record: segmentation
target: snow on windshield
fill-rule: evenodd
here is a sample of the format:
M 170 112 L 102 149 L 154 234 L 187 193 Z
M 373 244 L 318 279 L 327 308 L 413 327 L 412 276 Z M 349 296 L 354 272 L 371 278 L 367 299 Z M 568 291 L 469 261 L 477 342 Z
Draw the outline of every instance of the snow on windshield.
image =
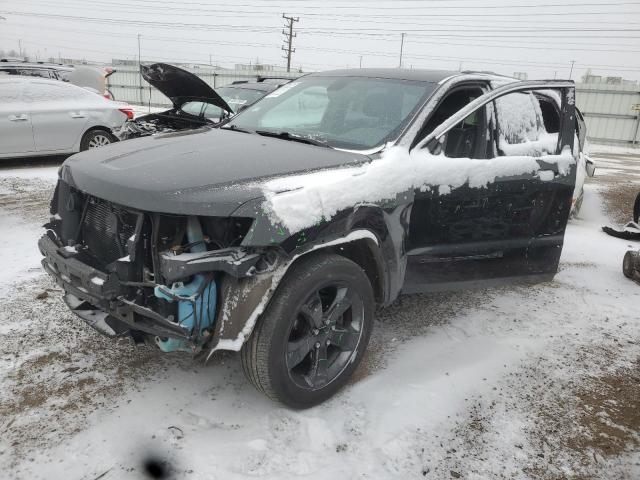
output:
M 262 186 L 265 199 L 265 208 L 271 215 L 274 222 L 282 225 L 292 232 L 298 231 L 330 218 L 340 211 L 355 205 L 369 204 L 411 195 L 413 189 L 419 188 L 425 191 L 436 186 L 442 195 L 467 183 L 472 188 L 485 187 L 499 177 L 536 173 L 540 168 L 536 158 L 529 156 L 512 156 L 481 160 L 465 158 L 450 158 L 443 155 L 432 155 L 428 151 L 415 149 L 410 152 L 401 147 L 391 147 L 383 153 L 382 158 L 358 167 L 336 169 L 279 178 L 267 182 Z M 543 156 L 538 159 L 558 165 L 560 174 L 565 175 L 575 160 L 569 151 L 559 155 Z

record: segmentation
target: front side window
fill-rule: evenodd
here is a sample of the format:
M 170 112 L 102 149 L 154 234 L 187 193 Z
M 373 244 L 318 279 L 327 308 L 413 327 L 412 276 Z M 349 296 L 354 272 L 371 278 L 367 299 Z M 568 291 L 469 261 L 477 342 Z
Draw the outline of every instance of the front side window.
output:
M 483 107 L 468 116 L 452 128 L 443 136 L 440 148 L 444 155 L 451 158 L 467 158 L 482 159 L 487 157 L 487 139 L 489 138 L 485 107 Z M 482 95 L 483 91 L 479 86 L 470 86 L 455 89 L 444 98 L 429 117 L 419 134 L 422 138 L 430 133 L 443 122 L 477 98 Z
M 381 146 L 396 139 L 426 99 L 434 90 L 435 84 L 427 82 L 377 78 L 308 76 L 284 85 L 238 115 L 229 125 L 246 130 L 283 133 L 320 140 L 335 148 L 363 150 Z

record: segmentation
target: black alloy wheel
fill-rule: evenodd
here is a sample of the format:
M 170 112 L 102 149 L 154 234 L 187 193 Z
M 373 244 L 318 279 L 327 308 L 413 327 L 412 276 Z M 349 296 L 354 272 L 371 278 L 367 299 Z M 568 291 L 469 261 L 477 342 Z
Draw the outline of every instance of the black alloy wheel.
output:
M 290 377 L 300 387 L 314 390 L 322 388 L 336 379 L 342 373 L 354 356 L 361 339 L 363 331 L 364 307 L 362 299 L 345 282 L 330 282 L 313 292 L 299 308 L 287 342 L 286 362 Z
M 339 254 L 315 253 L 302 258 L 291 267 L 278 287 L 267 308 L 241 351 L 243 369 L 246 376 L 253 385 L 273 399 L 293 408 L 307 408 L 318 404 L 334 395 L 347 381 L 362 359 L 371 334 L 374 312 L 373 291 L 368 277 L 359 265 Z

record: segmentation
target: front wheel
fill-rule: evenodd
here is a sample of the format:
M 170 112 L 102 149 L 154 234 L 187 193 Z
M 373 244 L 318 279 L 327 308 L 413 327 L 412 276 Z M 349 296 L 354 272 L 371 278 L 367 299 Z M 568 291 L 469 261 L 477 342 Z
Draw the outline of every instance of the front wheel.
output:
M 307 408 L 320 403 L 332 396 L 345 384 L 362 359 L 371 334 L 374 312 L 374 301 L 372 288 L 366 273 L 351 260 L 335 254 L 315 254 L 293 265 L 277 290 L 249 340 L 244 345 L 241 354 L 244 373 L 254 386 L 273 399 L 293 408 Z
M 83 151 L 90 149 L 102 147 L 108 145 L 117 141 L 113 135 L 105 130 L 92 130 L 87 132 L 86 132 L 81 141 L 80 149 Z

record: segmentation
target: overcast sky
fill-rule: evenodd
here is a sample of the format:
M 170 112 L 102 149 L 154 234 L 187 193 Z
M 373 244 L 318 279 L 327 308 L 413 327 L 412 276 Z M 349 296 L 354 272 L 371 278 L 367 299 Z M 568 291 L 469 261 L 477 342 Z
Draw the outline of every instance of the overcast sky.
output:
M 405 68 L 466 69 L 490 70 L 505 74 L 527 72 L 530 78 L 568 78 L 572 60 L 574 80 L 590 67 L 594 74 L 622 76 L 631 79 L 640 79 L 640 1 L 590 0 L 583 1 L 539 0 L 536 7 L 534 0 L 419 0 L 381 1 L 220 0 L 112 0 L 0 0 L 0 15 L 7 19 L 0 21 L 0 50 L 18 49 L 20 40 L 24 51 L 42 58 L 59 56 L 109 62 L 112 58 L 137 58 L 139 33 L 142 60 L 162 60 L 170 62 L 216 63 L 228 67 L 258 59 L 262 62 L 283 65 L 283 13 L 296 16 L 293 65 L 308 70 L 355 67 L 394 67 L 399 65 L 401 34 L 405 33 L 403 63 Z

